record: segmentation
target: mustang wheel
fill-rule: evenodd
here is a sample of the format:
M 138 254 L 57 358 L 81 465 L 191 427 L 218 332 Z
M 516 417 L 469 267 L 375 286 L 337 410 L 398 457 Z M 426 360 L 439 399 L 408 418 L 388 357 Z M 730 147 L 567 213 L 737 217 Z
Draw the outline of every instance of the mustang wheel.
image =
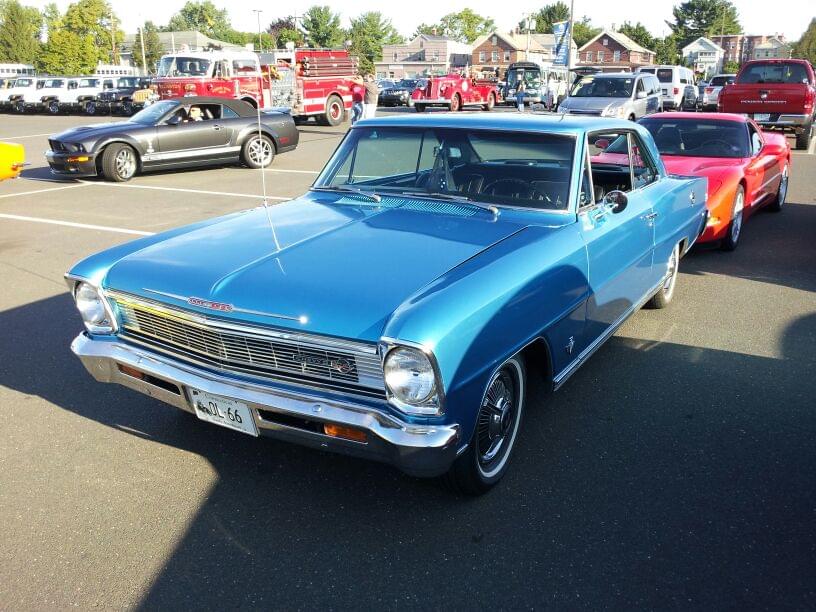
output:
M 269 166 L 273 161 L 275 153 L 274 143 L 265 134 L 259 137 L 256 133 L 243 144 L 242 155 L 245 164 L 251 168 L 256 169 Z
M 124 182 L 130 180 L 135 174 L 138 168 L 138 160 L 136 152 L 129 145 L 121 143 L 113 143 L 105 148 L 102 159 L 102 167 L 103 175 L 109 180 L 117 182 Z
M 731 221 L 727 229 L 726 235 L 721 243 L 721 249 L 728 251 L 736 250 L 741 232 L 741 228 L 744 220 L 744 191 L 743 186 L 739 185 L 735 194 L 731 217 Z
M 788 186 L 788 177 L 789 171 L 788 166 L 786 163 L 782 171 L 782 177 L 774 200 L 769 206 L 769 210 L 776 212 L 780 212 L 785 202 Z
M 523 359 L 518 355 L 509 359 L 494 373 L 489 382 L 477 416 L 475 431 L 466 451 L 456 459 L 446 477 L 449 484 L 458 491 L 473 495 L 484 493 L 497 483 L 505 473 L 516 440 L 524 409 L 526 376 Z
M 671 301 L 675 287 L 678 271 L 680 255 L 679 243 L 674 248 L 670 256 L 667 268 L 667 272 L 662 286 L 646 305 L 650 308 L 659 309 L 665 308 Z

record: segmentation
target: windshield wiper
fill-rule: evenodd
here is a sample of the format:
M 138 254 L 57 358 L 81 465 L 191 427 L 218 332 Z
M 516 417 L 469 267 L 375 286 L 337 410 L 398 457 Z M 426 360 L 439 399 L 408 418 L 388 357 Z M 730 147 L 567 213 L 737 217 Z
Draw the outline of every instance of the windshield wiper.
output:
M 499 209 L 495 205 L 486 204 L 476 201 L 469 197 L 464 195 L 460 195 L 438 192 L 416 191 L 402 191 L 401 194 L 406 195 L 411 195 L 431 199 L 441 199 L 445 200 L 465 203 L 489 212 L 495 216 L 499 214 Z
M 379 202 L 381 201 L 381 196 L 375 192 L 351 187 L 339 186 L 319 186 L 317 187 L 311 187 L 312 191 L 334 192 L 351 193 L 371 199 L 372 201 Z

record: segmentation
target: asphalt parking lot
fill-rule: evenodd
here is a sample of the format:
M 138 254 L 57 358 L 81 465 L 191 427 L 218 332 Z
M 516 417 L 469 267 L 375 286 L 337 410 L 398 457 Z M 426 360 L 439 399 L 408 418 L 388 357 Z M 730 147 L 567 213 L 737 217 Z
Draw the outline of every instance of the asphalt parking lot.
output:
M 53 180 L 43 158 L 49 133 L 103 119 L 0 115 L 0 139 L 24 143 L 31 163 L 21 179 L 0 184 L 0 414 L 0 518 L 0 609 L 124 608 L 347 608 L 766 609 L 814 609 L 816 600 L 816 155 L 795 151 L 787 205 L 780 214 L 762 212 L 745 224 L 739 249 L 732 254 L 700 247 L 683 259 L 674 303 L 667 310 L 638 312 L 554 397 L 533 397 L 509 473 L 499 487 L 477 500 L 455 497 L 436 482 L 410 478 L 384 466 L 221 430 L 125 388 L 96 384 L 68 350 L 82 326 L 61 276 L 79 258 L 134 237 L 261 204 L 259 172 L 236 167 L 142 175 L 126 184 Z M 300 194 L 308 187 L 346 130 L 306 124 L 297 151 L 279 156 L 266 174 L 270 203 Z

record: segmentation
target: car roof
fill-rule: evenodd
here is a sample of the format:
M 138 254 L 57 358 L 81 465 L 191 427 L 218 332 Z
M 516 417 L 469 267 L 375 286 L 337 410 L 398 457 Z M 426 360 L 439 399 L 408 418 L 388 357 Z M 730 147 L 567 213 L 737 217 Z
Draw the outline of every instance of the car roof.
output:
M 711 112 L 707 113 L 701 112 L 664 112 L 657 114 L 649 115 L 642 118 L 652 120 L 673 120 L 681 119 L 714 120 L 729 121 L 739 123 L 745 123 L 749 120 L 745 115 L 732 113 L 723 113 Z
M 477 113 L 471 114 L 449 113 L 435 113 L 433 114 L 390 116 L 357 121 L 352 129 L 359 127 L 414 127 L 486 130 L 507 130 L 531 132 L 544 132 L 568 135 L 578 135 L 598 129 L 631 129 L 633 125 L 631 121 L 608 118 L 528 113 Z

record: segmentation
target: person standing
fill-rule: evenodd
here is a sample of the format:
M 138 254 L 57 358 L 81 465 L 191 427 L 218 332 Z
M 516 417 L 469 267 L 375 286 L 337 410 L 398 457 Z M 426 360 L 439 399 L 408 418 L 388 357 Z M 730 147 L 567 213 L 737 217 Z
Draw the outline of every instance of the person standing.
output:
M 366 77 L 365 84 L 365 94 L 364 103 L 363 118 L 372 118 L 376 116 L 378 101 L 379 91 L 373 74 L 369 73 Z
M 351 88 L 352 96 L 352 106 L 351 123 L 353 126 L 355 122 L 363 117 L 365 85 L 362 75 L 358 75 L 353 79 Z
M 516 93 L 517 108 L 519 112 L 524 112 L 524 100 L 526 87 L 524 77 L 519 81 Z

